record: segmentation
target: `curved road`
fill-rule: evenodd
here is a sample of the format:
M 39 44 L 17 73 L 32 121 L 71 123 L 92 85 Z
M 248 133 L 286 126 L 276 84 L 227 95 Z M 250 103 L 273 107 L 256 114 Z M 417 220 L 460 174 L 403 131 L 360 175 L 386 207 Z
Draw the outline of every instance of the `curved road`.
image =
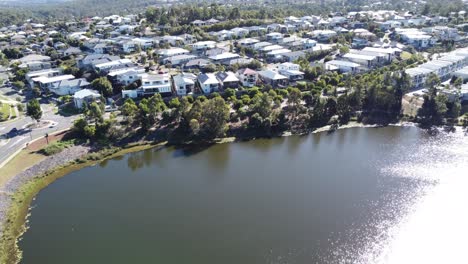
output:
M 43 112 L 42 120 L 51 120 L 51 125 L 41 128 L 31 130 L 26 126 L 33 122 L 31 118 L 23 116 L 17 119 L 0 123 L 0 168 L 4 165 L 3 163 L 13 154 L 24 147 L 26 143 L 38 138 L 44 137 L 46 133 L 51 134 L 51 133 L 69 128 L 73 123 L 77 116 L 66 117 L 56 114 L 54 114 L 53 109 L 50 105 L 45 104 L 41 105 Z M 8 133 L 15 128 L 19 131 L 15 133 Z

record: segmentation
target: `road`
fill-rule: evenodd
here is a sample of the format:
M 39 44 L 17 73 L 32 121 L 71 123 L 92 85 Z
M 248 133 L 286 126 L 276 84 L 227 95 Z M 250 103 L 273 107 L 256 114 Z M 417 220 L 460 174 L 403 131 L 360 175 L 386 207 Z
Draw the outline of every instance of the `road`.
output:
M 46 133 L 51 134 L 51 133 L 69 128 L 73 123 L 77 116 L 66 117 L 54 113 L 54 106 L 44 103 L 41 107 L 43 114 L 41 119 L 41 123 L 47 121 L 48 125 L 32 129 L 27 126 L 35 122 L 30 117 L 24 116 L 20 117 L 17 119 L 0 123 L 0 167 L 13 154 L 25 146 L 26 143 L 38 138 L 44 137 Z M 8 133 L 15 127 L 19 131 L 8 136 Z M 0 88 L 0 94 L 5 97 L 4 88 Z

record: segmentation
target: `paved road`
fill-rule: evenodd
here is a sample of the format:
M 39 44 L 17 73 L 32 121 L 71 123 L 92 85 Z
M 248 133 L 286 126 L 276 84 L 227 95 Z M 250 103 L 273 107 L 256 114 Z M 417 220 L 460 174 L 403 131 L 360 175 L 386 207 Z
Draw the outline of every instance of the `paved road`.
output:
M 54 113 L 54 107 L 49 104 L 41 104 L 41 106 L 43 113 L 41 120 L 46 121 L 50 121 L 49 125 L 35 129 L 28 128 L 28 125 L 34 122 L 31 118 L 24 116 L 14 120 L 0 123 L 0 166 L 5 161 L 13 154 L 24 146 L 28 142 L 34 139 L 44 137 L 46 133 L 50 134 L 54 132 L 69 128 L 73 123 L 77 116 L 65 117 Z M 14 127 L 19 131 L 15 134 L 7 135 Z

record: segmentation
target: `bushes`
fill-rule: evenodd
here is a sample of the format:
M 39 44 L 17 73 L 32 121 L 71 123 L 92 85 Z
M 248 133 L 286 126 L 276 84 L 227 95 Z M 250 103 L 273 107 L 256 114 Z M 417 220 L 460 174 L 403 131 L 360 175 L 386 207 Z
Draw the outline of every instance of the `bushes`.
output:
M 75 144 L 75 141 L 73 140 L 69 140 L 67 141 L 61 141 L 55 142 L 50 144 L 44 148 L 40 150 L 40 153 L 43 154 L 47 156 L 50 156 L 59 153 L 65 149 Z

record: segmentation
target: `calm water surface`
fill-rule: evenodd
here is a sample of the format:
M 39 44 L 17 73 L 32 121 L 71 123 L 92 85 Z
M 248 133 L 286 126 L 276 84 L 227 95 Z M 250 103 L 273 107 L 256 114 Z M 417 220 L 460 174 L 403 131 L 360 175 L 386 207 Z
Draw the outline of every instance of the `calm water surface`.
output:
M 28 229 L 19 244 L 23 252 L 23 263 L 123 263 L 201 264 L 340 263 L 405 263 L 411 253 L 417 252 L 414 244 L 429 240 L 431 232 L 417 231 L 422 222 L 427 223 L 426 216 L 416 216 L 431 195 L 441 184 L 441 177 L 448 168 L 452 169 L 451 176 L 467 169 L 468 143 L 462 134 L 432 136 L 416 128 L 389 127 L 341 130 L 331 135 L 321 134 L 218 145 L 205 148 L 176 149 L 172 148 L 153 149 L 131 154 L 71 173 L 40 192 L 33 204 Z M 427 229 L 434 229 L 443 223 L 435 223 Z M 438 213 L 432 211 L 432 218 Z

